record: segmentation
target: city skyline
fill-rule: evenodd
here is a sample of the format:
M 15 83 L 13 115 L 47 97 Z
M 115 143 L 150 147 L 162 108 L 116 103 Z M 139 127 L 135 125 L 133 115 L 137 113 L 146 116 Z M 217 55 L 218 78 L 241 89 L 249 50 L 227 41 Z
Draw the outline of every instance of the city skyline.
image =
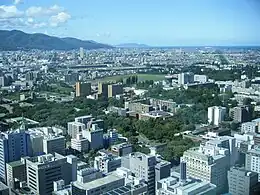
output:
M 28 33 L 42 33 L 62 37 L 73 37 L 85 40 L 92 40 L 113 45 L 125 43 L 139 43 L 154 46 L 217 46 L 228 45 L 232 46 L 241 45 L 260 45 L 259 24 L 260 15 L 257 9 L 260 5 L 256 0 L 231 0 L 227 1 L 221 0 L 213 0 L 209 1 L 201 0 L 193 1 L 189 0 L 179 1 L 174 1 L 164 0 L 159 2 L 154 0 L 148 2 L 135 0 L 131 1 L 123 1 L 116 0 L 111 2 L 105 1 L 87 1 L 79 0 L 76 5 L 73 1 L 58 0 L 54 1 L 10 0 L 2 0 L 0 4 L 0 19 L 1 29 L 10 30 L 15 29 L 24 31 Z

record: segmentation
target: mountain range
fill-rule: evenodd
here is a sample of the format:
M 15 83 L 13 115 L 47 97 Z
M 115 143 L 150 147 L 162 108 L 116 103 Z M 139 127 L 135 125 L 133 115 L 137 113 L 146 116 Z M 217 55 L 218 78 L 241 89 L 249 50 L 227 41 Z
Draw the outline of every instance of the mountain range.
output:
M 86 40 L 82 40 L 74 38 L 66 37 L 68 38 L 61 38 L 38 33 L 34 34 L 28 34 L 21 31 L 15 30 L 10 31 L 4 30 L 0 30 L 0 50 L 12 50 L 29 49 L 52 50 L 70 50 L 77 49 L 81 47 L 88 50 L 90 49 L 113 48 L 112 46 L 95 42 L 96 41 Z

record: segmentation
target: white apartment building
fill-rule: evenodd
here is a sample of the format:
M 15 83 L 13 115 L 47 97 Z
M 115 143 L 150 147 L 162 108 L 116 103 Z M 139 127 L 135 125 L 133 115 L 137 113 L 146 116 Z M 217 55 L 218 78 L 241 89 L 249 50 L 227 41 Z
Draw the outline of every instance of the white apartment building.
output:
M 76 138 L 71 139 L 71 148 L 80 152 L 85 152 L 89 150 L 89 141 L 85 138 L 83 138 L 82 134 L 77 134 Z
M 246 123 L 242 123 L 241 128 L 241 133 L 255 133 L 257 129 L 257 123 L 255 122 L 244 122 Z
M 77 134 L 83 133 L 81 132 L 86 129 L 86 128 L 85 124 L 84 124 L 80 122 L 74 122 L 76 121 L 67 123 L 68 129 L 68 135 L 69 135 L 74 139 L 76 138 Z
M 222 121 L 224 121 L 224 119 L 226 112 L 226 108 L 224 107 L 212 106 L 214 107 L 209 107 L 208 110 L 208 123 L 211 124 L 218 126 L 219 126 Z

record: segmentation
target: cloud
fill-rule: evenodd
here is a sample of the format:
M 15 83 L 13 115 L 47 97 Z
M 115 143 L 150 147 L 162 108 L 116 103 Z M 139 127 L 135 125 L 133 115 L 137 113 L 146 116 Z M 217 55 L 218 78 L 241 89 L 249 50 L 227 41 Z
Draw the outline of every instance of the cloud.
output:
M 17 5 L 23 2 L 23 0 L 14 0 L 14 5 Z
M 57 5 L 54 5 L 48 8 L 42 7 L 38 7 L 34 6 L 30 7 L 26 10 L 26 15 L 29 17 L 46 16 L 50 16 L 60 13 L 58 12 L 62 12 L 64 9 L 64 8 Z
M 1 5 L 0 8 L 0 19 L 16 18 L 18 18 L 22 16 L 23 16 L 24 13 L 22 11 L 18 10 L 16 6 L 14 5 L 7 6 L 5 5 Z
M 49 20 L 50 26 L 55 27 L 59 26 L 59 25 L 68 21 L 71 17 L 68 13 L 64 12 L 61 12 L 56 15 L 52 16 L 51 17 Z

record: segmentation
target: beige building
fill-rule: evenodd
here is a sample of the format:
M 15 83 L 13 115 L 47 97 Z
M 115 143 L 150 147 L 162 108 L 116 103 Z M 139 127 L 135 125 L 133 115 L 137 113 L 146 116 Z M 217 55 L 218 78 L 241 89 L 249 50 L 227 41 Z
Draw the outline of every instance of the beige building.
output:
M 107 83 L 103 83 L 99 82 L 98 85 L 98 94 L 104 97 L 107 97 L 108 95 L 108 84 Z

